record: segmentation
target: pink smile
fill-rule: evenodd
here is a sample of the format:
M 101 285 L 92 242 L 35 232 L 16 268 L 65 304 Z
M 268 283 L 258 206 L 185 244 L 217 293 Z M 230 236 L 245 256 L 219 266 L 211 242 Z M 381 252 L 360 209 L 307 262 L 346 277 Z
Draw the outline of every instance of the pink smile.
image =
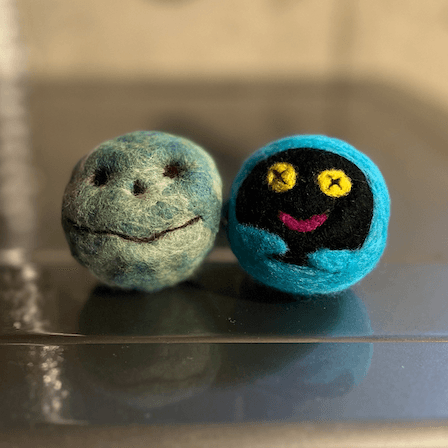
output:
M 305 220 L 297 220 L 289 214 L 279 211 L 279 218 L 289 229 L 300 232 L 309 232 L 313 231 L 320 226 L 327 220 L 328 216 L 325 214 L 315 215 Z

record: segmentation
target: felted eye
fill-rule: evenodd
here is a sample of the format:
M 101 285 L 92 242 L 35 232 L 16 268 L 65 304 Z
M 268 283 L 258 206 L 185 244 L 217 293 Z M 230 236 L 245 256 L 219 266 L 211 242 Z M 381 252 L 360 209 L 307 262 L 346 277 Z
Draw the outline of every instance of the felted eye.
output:
M 177 164 L 173 163 L 165 166 L 163 175 L 170 178 L 176 178 L 181 176 L 182 172 L 183 171 L 181 166 Z
M 146 189 L 144 185 L 140 180 L 136 180 L 133 185 L 133 195 L 137 197 L 143 197 L 145 192 L 146 192 Z
M 271 166 L 268 170 L 267 177 L 267 181 L 269 186 L 271 190 L 278 193 L 282 193 L 287 191 L 291 189 L 295 186 L 297 178 L 297 172 L 291 164 L 284 162 L 277 162 Z
M 112 174 L 110 170 L 106 167 L 99 167 L 95 172 L 92 180 L 92 184 L 97 187 L 100 187 L 105 185 L 110 179 Z
M 320 188 L 322 192 L 328 196 L 336 198 L 348 195 L 351 191 L 352 185 L 351 179 L 341 170 L 333 169 L 323 171 L 318 175 L 317 180 Z

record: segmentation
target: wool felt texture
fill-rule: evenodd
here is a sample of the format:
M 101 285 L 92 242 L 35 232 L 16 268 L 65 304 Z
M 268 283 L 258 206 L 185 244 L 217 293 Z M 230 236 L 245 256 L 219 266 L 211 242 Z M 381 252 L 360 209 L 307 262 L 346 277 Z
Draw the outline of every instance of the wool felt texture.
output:
M 385 181 L 378 167 L 365 155 L 344 141 L 322 135 L 288 136 L 271 143 L 256 152 L 244 162 L 232 185 L 230 198 L 226 206 L 227 222 L 226 231 L 232 249 L 244 269 L 258 281 L 269 286 L 289 293 L 307 295 L 324 294 L 344 290 L 363 278 L 376 266 L 386 246 L 388 225 L 390 213 L 390 199 Z
M 175 284 L 189 277 L 199 265 L 212 247 L 219 227 L 222 202 L 222 182 L 214 161 L 206 151 L 187 139 L 156 131 L 136 131 L 104 142 L 80 160 L 75 167 L 64 194 L 62 208 L 62 224 L 73 256 L 103 282 L 111 286 L 146 291 L 155 291 Z

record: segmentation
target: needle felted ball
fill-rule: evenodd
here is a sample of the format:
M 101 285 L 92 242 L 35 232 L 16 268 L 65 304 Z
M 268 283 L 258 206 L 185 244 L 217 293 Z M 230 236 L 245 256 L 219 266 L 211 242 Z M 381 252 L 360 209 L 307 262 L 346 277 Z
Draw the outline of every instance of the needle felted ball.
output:
M 375 164 L 366 156 L 347 143 L 338 139 L 318 135 L 289 136 L 271 143 L 256 152 L 244 162 L 232 185 L 231 194 L 227 207 L 227 234 L 232 249 L 244 269 L 259 282 L 285 292 L 306 295 L 331 293 L 346 289 L 364 277 L 375 267 L 385 248 L 390 210 L 389 194 L 383 176 Z
M 212 247 L 219 227 L 222 199 L 222 183 L 214 161 L 207 152 L 187 139 L 155 131 L 139 131 L 123 135 L 101 144 L 77 163 L 64 193 L 62 209 L 62 224 L 73 256 L 106 284 L 123 288 L 152 291 L 173 285 L 189 277 L 202 261 Z

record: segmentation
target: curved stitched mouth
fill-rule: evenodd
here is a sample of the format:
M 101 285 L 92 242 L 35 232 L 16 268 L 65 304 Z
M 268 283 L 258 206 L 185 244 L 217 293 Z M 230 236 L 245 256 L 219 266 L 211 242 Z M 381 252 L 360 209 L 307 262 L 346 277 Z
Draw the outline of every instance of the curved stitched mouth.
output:
M 106 230 L 96 231 L 85 226 L 81 226 L 72 220 L 67 218 L 67 220 L 75 229 L 82 232 L 86 232 L 99 235 L 114 235 L 126 240 L 139 243 L 150 243 L 155 241 L 161 238 L 166 234 L 174 231 L 179 230 L 194 224 L 203 218 L 200 216 L 196 216 L 184 224 L 183 225 L 158 232 L 148 237 L 136 237 L 117 232 Z
M 298 220 L 286 213 L 279 211 L 279 218 L 283 223 L 287 227 L 292 230 L 299 232 L 310 232 L 321 226 L 327 220 L 328 216 L 328 211 L 322 214 L 314 215 L 307 219 L 303 220 Z

